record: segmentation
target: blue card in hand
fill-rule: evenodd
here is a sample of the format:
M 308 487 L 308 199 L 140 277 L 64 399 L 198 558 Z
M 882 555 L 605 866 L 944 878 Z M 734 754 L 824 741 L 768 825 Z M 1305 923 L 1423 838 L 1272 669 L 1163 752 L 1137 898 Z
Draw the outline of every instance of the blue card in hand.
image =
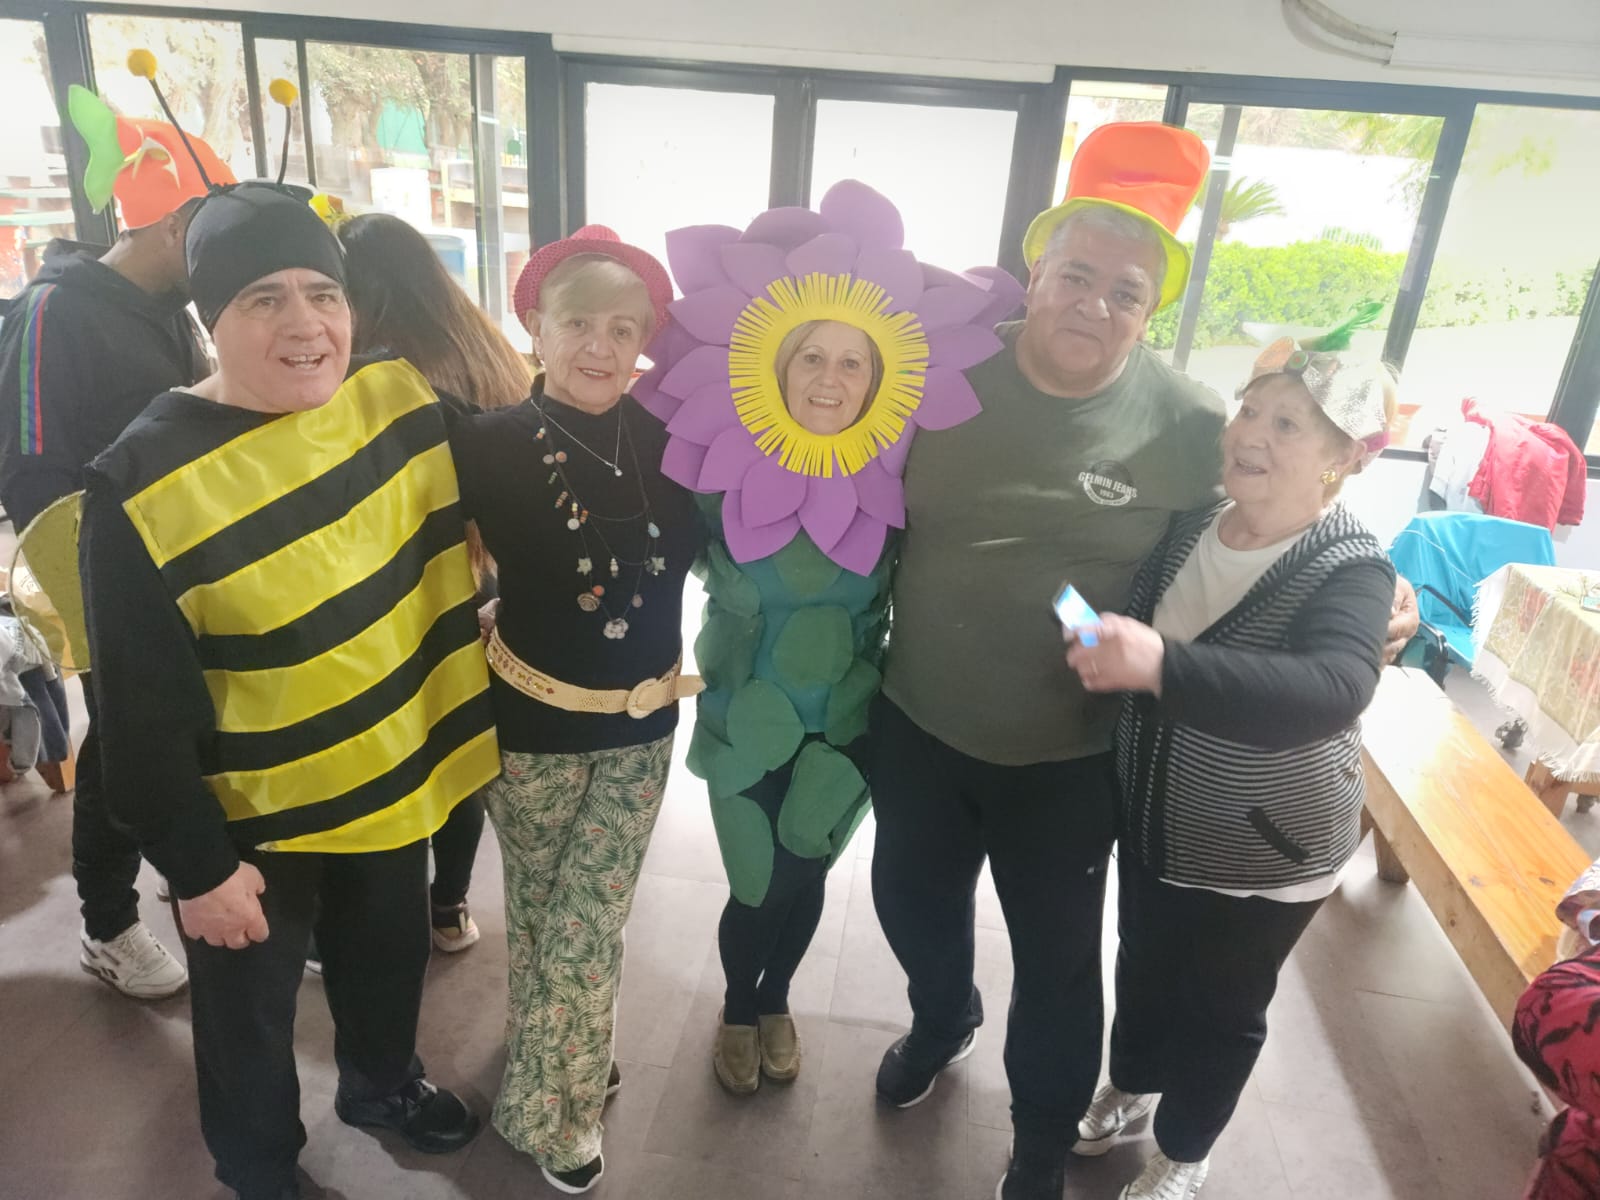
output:
M 1056 614 L 1064 628 L 1072 632 L 1083 645 L 1092 647 L 1097 644 L 1098 615 L 1073 586 L 1069 584 L 1063 586 L 1053 605 Z

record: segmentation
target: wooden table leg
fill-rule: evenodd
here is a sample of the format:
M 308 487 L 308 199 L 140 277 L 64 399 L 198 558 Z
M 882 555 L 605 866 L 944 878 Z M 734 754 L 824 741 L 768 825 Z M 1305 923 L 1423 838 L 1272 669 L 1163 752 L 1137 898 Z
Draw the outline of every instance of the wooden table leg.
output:
M 1382 832 L 1374 825 L 1372 829 L 1379 877 L 1388 882 L 1402 884 L 1409 882 L 1409 875 Z
M 1525 782 L 1552 814 L 1558 819 L 1562 816 L 1568 793 L 1572 790 L 1569 784 L 1555 777 L 1548 767 L 1535 761 L 1529 768 L 1525 776 Z

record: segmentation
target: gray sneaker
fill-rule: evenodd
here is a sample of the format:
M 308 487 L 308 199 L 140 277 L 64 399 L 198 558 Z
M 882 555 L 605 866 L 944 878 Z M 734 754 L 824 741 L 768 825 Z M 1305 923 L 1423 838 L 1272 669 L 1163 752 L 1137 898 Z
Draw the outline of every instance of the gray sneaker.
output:
M 1148 1113 L 1158 1098 L 1158 1094 L 1136 1094 L 1124 1092 L 1107 1082 L 1096 1092 L 1088 1110 L 1078 1125 L 1078 1140 L 1071 1150 L 1075 1155 L 1092 1157 L 1106 1154 L 1125 1127 Z
M 82 932 L 80 936 L 80 964 L 85 971 L 100 978 L 125 995 L 138 999 L 158 999 L 170 996 L 183 989 L 188 979 L 185 967 L 166 950 L 142 922 L 137 921 L 116 938 L 99 942 Z

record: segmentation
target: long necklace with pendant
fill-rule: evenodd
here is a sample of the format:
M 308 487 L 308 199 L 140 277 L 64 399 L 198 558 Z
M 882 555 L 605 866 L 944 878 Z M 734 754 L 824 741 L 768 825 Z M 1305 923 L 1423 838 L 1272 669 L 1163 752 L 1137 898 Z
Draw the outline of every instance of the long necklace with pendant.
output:
M 576 604 L 585 612 L 602 612 L 606 619 L 602 631 L 605 638 L 617 640 L 626 636 L 629 628 L 627 613 L 643 605 L 642 584 L 645 574 L 658 575 L 665 571 L 666 558 L 659 553 L 661 532 L 655 521 L 630 429 L 625 433 L 640 494 L 641 510 L 625 516 L 609 517 L 591 512 L 578 496 L 566 472 L 567 452 L 555 448 L 548 429 L 552 425 L 571 438 L 570 432 L 549 417 L 542 407 L 535 405 L 542 421 L 535 437 L 546 449 L 542 462 L 553 468 L 547 482 L 561 486 L 553 507 L 568 510 L 567 527 L 579 535 L 583 551 L 577 561 L 577 572 L 590 581 L 587 589 L 579 593 Z M 631 597 L 619 614 L 606 601 L 607 585 L 595 580 L 594 555 L 587 536 L 591 531 L 605 551 L 607 572 L 613 581 L 620 579 L 623 567 L 636 568 Z M 642 559 L 635 561 L 619 557 L 598 525 L 602 522 L 617 525 L 635 521 L 645 518 L 645 550 Z M 583 445 L 590 454 L 613 469 L 617 477 L 624 475 L 619 466 Z M 625 427 L 619 412 L 618 456 Z
M 623 472 L 620 466 L 620 450 L 623 428 L 621 403 L 617 407 L 618 417 L 616 441 L 612 458 L 608 459 L 586 444 L 540 406 L 539 411 L 543 421 L 559 430 L 574 443 L 611 470 L 616 477 L 622 477 Z

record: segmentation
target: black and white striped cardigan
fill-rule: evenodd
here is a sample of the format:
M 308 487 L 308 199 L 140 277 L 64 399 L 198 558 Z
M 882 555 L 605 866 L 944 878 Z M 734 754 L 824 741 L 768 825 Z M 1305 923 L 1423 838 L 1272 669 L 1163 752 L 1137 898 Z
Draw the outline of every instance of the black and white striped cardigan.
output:
M 1340 505 L 1335 505 L 1268 569 L 1239 603 L 1190 643 L 1168 641 L 1161 699 L 1145 693 L 1125 696 L 1116 731 L 1122 853 L 1133 852 L 1145 866 L 1171 882 L 1241 890 L 1266 890 L 1306 882 L 1338 870 L 1356 849 L 1364 793 L 1358 720 L 1376 685 L 1395 574 L 1377 540 Z M 1180 515 L 1140 571 L 1127 612 L 1147 624 L 1166 590 L 1224 504 Z

